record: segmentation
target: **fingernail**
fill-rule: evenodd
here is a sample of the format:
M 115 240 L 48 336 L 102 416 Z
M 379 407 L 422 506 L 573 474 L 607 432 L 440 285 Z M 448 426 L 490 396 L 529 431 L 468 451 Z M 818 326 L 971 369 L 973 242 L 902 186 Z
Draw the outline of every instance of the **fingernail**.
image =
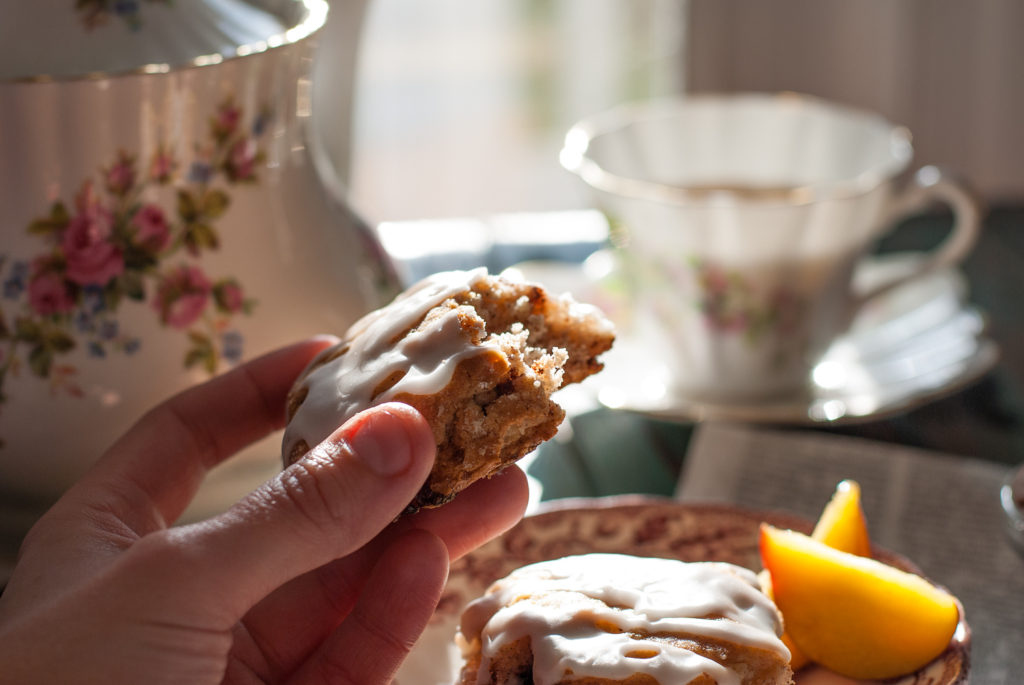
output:
M 395 476 L 406 470 L 412 462 L 412 445 L 402 417 L 391 413 L 386 408 L 369 413 L 356 427 L 354 434 L 350 437 L 349 442 L 354 453 L 371 471 L 381 476 Z

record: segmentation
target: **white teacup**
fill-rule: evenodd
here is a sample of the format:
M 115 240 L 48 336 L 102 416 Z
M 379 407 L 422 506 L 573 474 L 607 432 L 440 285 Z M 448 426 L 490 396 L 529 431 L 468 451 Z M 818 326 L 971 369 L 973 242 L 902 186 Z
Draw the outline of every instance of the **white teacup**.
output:
M 980 227 L 980 208 L 968 193 L 934 167 L 921 168 L 907 184 L 901 181 L 913 158 L 910 132 L 873 114 L 798 95 L 745 94 L 681 97 L 622 105 L 579 122 L 567 133 L 560 161 L 596 191 L 599 204 L 611 222 L 630 297 L 630 325 L 636 335 L 661 337 L 677 389 L 693 398 L 721 402 L 753 401 L 798 392 L 807 385 L 812 367 L 865 303 L 891 288 L 962 260 L 973 246 Z M 899 219 L 937 200 L 950 204 L 956 221 L 950 235 L 911 272 L 865 292 L 855 292 L 851 281 L 855 268 L 878 239 Z

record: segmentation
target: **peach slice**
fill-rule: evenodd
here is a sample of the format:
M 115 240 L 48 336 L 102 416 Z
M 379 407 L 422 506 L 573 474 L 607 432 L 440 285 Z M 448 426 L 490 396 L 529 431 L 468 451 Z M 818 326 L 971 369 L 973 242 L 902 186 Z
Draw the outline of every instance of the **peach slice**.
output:
M 921 577 L 868 558 L 833 549 L 807 535 L 762 524 L 760 538 L 762 562 L 771 575 L 775 601 L 785 619 L 788 633 L 810 659 L 842 675 L 857 679 L 884 679 L 913 672 L 928 663 L 944 651 L 956 629 L 959 613 L 955 598 Z
M 870 556 L 870 543 L 865 516 L 860 503 L 861 486 L 856 481 L 848 479 L 838 483 L 835 492 L 823 510 L 813 530 L 812 537 L 834 549 L 862 556 Z M 791 666 L 795 672 L 811 661 L 795 643 L 787 631 L 781 637 L 784 644 L 791 650 Z M 773 599 L 770 573 L 763 571 L 760 578 L 764 592 Z
M 810 659 L 807 656 L 796 644 L 790 636 L 787 629 L 779 638 L 790 651 L 790 665 L 793 671 L 797 671 L 810 663 Z M 766 570 L 762 570 L 758 577 L 762 591 L 770 600 L 775 600 L 773 587 L 770 573 Z
M 832 497 L 825 507 L 813 530 L 812 537 L 828 546 L 838 550 L 861 556 L 870 556 L 871 551 L 866 519 L 861 506 L 860 485 L 854 480 L 843 480 L 838 484 Z

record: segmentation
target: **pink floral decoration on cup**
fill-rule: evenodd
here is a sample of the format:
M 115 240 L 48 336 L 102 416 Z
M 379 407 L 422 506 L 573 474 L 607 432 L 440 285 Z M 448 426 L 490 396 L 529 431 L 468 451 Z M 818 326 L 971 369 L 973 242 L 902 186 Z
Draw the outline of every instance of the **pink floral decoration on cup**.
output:
M 797 327 L 806 307 L 806 301 L 787 288 L 776 288 L 769 292 L 762 292 L 744 275 L 704 260 L 694 258 L 689 261 L 694 271 L 699 294 L 696 306 L 701 313 L 707 326 L 722 333 L 740 335 L 751 344 L 757 344 L 770 329 L 789 333 Z

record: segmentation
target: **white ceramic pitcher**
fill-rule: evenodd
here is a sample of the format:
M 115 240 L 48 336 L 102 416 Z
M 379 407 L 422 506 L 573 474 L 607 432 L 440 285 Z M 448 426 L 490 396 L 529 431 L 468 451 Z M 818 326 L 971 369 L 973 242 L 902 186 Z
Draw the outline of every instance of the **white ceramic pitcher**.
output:
M 339 2 L 316 74 L 335 88 L 311 89 L 314 40 L 329 16 L 325 0 L 173 0 L 47 2 L 7 3 L 0 11 L 0 388 L 0 530 L 8 545 L 144 411 L 172 393 L 272 348 L 318 332 L 342 332 L 350 321 L 395 292 L 394 272 L 372 234 L 344 202 L 337 150 L 345 147 L 362 0 Z M 279 447 L 272 437 L 213 473 L 190 515 L 204 514 L 225 506 L 278 468 Z M 310 133 L 315 103 L 334 106 Z

